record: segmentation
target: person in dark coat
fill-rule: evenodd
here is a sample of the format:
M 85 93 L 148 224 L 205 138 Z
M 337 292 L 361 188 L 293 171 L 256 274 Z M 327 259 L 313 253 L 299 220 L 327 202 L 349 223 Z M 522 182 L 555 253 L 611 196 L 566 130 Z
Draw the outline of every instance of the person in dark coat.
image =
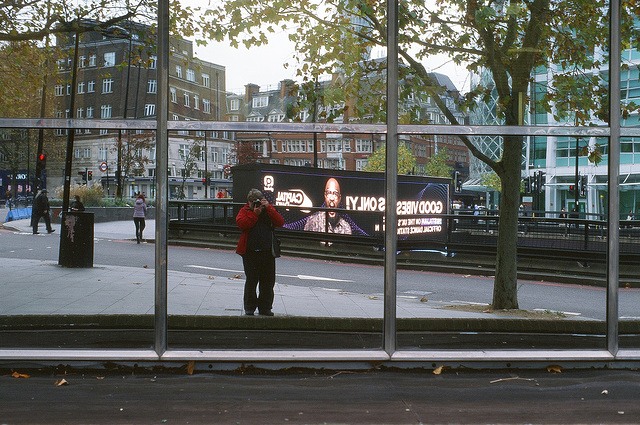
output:
M 70 208 L 71 211 L 85 211 L 85 208 L 83 204 L 79 195 L 74 195 L 74 201 L 71 203 Z
M 35 199 L 32 209 L 32 220 L 33 234 L 38 234 L 38 225 L 40 218 L 44 218 L 45 223 L 48 234 L 54 232 L 54 229 L 52 229 L 50 219 L 50 206 L 47 194 L 48 193 L 47 189 L 42 189 Z
M 273 316 L 272 307 L 274 296 L 275 274 L 275 258 L 278 254 L 274 253 L 273 246 L 275 237 L 273 231 L 274 227 L 283 227 L 284 219 L 268 201 L 258 189 L 250 189 L 247 198 L 248 202 L 239 212 L 236 218 L 236 222 L 242 233 L 239 240 L 236 251 L 243 259 L 243 264 L 246 278 L 243 298 L 245 315 L 253 316 L 257 307 L 259 315 L 266 316 Z M 256 289 L 260 291 L 256 297 Z

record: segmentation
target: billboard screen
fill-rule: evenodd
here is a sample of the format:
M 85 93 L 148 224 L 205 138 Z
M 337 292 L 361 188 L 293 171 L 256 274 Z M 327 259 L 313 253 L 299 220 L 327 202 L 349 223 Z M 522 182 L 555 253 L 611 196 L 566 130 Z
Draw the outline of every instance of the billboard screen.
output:
M 235 202 L 246 202 L 246 195 L 251 188 L 258 188 L 285 218 L 285 227 L 292 230 L 322 232 L 350 235 L 384 236 L 384 213 L 386 206 L 384 173 L 346 171 L 264 164 L 250 164 L 234 167 L 233 172 L 234 185 L 233 192 Z M 444 239 L 446 232 L 446 220 L 428 215 L 449 214 L 451 179 L 442 178 L 400 175 L 398 179 L 398 186 L 396 210 L 398 217 L 398 236 L 400 240 Z M 318 211 L 318 207 L 339 209 L 337 211 Z

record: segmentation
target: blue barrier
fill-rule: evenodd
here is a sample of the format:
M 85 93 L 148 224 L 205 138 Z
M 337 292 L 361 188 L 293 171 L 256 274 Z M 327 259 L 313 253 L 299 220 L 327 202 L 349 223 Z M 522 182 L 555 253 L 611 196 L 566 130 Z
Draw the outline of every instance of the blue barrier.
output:
M 7 222 L 18 220 L 27 219 L 31 218 L 32 212 L 32 208 L 30 207 L 28 208 L 24 208 L 14 209 L 8 212 L 6 217 L 5 220 Z

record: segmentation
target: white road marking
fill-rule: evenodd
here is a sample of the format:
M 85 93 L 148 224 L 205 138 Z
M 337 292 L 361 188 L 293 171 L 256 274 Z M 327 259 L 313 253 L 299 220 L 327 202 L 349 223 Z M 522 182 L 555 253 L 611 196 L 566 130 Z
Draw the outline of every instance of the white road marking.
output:
M 554 311 L 547 309 L 535 308 L 537 309 L 533 309 L 533 311 L 548 312 L 550 311 L 552 313 L 560 313 L 569 316 L 577 316 L 581 315 L 581 313 L 573 312 L 558 311 Z
M 354 282 L 351 280 L 337 279 L 325 277 L 316 276 L 300 275 L 293 275 L 277 274 L 277 276 L 281 277 L 296 278 L 302 280 L 332 281 L 335 282 Z M 185 267 L 195 268 L 209 270 L 221 271 L 235 273 L 237 274 L 245 272 L 241 270 L 235 270 L 204 266 L 196 265 L 185 265 Z

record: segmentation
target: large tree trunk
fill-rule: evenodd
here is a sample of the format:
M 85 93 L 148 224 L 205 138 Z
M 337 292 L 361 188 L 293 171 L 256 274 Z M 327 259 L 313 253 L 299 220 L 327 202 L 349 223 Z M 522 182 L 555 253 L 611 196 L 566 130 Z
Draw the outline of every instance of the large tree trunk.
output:
M 492 305 L 494 309 L 518 309 L 517 284 L 517 252 L 518 218 L 520 199 L 520 175 L 523 140 L 522 136 L 504 136 L 503 155 L 500 165 L 499 174 L 501 179 L 502 195 L 500 209 L 500 216 L 496 262 L 496 271 Z

